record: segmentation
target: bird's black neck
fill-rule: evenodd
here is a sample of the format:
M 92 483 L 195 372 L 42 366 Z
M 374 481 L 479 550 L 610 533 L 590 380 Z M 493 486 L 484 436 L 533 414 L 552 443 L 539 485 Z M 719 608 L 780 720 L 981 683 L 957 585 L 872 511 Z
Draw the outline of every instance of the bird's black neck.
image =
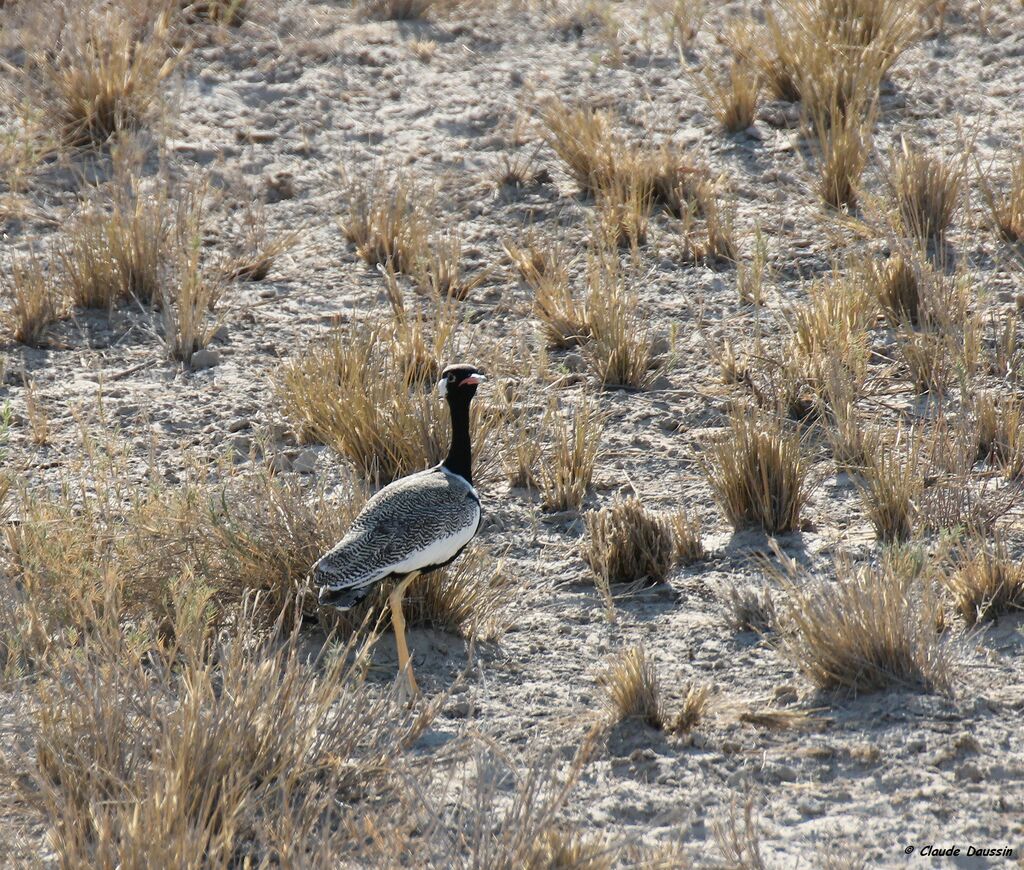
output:
M 468 401 L 449 402 L 451 418 L 451 430 L 452 438 L 449 452 L 443 464 L 448 470 L 459 475 L 472 485 L 472 466 L 470 436 L 470 414 Z

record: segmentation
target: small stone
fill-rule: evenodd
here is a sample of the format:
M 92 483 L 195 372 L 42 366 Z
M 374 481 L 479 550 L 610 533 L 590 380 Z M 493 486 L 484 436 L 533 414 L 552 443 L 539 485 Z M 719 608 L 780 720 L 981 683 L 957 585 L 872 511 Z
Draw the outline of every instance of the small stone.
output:
M 977 764 L 973 762 L 966 762 L 956 769 L 955 774 L 955 779 L 959 781 L 964 780 L 975 783 L 981 782 L 984 778 L 983 773 Z
M 268 203 L 273 203 L 294 198 L 295 194 L 294 182 L 294 178 L 291 172 L 285 171 L 279 171 L 265 178 L 266 194 L 265 198 Z
M 453 718 L 464 718 L 468 717 L 472 709 L 470 701 L 466 699 L 459 699 L 450 705 L 447 710 L 448 715 Z
M 292 467 L 290 460 L 282 453 L 276 453 L 268 459 L 268 466 L 273 473 L 284 473 L 290 471 Z
M 193 371 L 198 371 L 208 369 L 217 366 L 220 360 L 220 355 L 219 351 L 213 348 L 203 348 L 193 353 L 190 362 L 190 366 Z
M 229 343 L 230 338 L 230 333 L 228 327 L 225 325 L 221 325 L 212 335 L 213 340 L 223 344 Z
M 228 423 L 227 429 L 229 433 L 236 433 L 244 429 L 250 428 L 251 422 L 248 417 L 239 417 L 232 420 Z
M 798 777 L 795 769 L 787 765 L 779 764 L 774 766 L 768 771 L 771 778 L 778 782 L 796 782 Z
M 286 424 L 280 423 L 272 423 L 267 425 L 265 432 L 268 438 L 272 441 L 278 443 L 295 444 L 295 435 Z
M 264 299 L 269 299 L 276 298 L 277 294 L 277 290 L 272 287 L 265 287 L 260 290 L 258 294 L 259 298 Z
M 658 336 L 651 341 L 650 350 L 651 355 L 655 357 L 660 357 L 668 354 L 671 350 L 671 342 L 666 336 Z
M 568 353 L 563 360 L 566 369 L 572 372 L 583 372 L 586 368 L 586 362 L 583 356 L 578 353 Z
M 650 388 L 652 390 L 670 390 L 674 389 L 674 384 L 666 375 L 660 375 L 651 383 Z
M 238 463 L 246 461 L 250 458 L 252 447 L 252 439 L 247 436 L 239 436 L 231 440 L 230 444 L 231 456 L 233 462 Z
M 746 128 L 745 133 L 747 137 L 759 141 L 763 141 L 764 137 L 764 132 L 754 125 L 749 126 L 751 127 Z
M 315 472 L 317 461 L 317 452 L 311 448 L 306 448 L 298 453 L 298 454 L 292 461 L 292 470 L 297 473 L 304 474 L 309 474 Z

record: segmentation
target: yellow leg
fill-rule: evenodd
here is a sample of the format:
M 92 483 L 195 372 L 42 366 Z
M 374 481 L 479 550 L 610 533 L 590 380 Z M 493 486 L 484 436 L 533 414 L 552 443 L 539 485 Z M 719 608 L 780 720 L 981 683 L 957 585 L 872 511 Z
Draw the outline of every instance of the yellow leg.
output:
M 418 695 L 419 691 L 414 675 L 410 656 L 405 636 L 405 622 L 402 610 L 402 599 L 409 585 L 420 575 L 417 571 L 409 575 L 399 583 L 389 596 L 389 604 L 397 651 L 399 672 L 405 672 L 409 690 L 413 696 Z

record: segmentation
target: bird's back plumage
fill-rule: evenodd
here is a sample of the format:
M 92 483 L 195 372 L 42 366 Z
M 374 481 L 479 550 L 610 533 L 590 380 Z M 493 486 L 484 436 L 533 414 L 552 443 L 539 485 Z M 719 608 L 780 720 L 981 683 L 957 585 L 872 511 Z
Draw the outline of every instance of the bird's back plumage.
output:
M 375 583 L 389 576 L 428 570 L 451 562 L 474 536 L 480 523 L 480 503 L 476 491 L 465 479 L 440 465 L 392 482 L 370 498 L 343 539 L 319 560 L 313 570 L 313 581 L 323 590 L 332 606 L 341 609 L 351 607 L 371 591 Z

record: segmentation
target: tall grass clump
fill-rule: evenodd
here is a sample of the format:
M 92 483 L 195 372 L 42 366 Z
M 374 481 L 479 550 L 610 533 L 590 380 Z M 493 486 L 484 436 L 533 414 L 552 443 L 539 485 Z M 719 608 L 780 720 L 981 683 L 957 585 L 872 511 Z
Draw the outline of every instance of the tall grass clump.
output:
M 597 511 L 591 511 L 585 517 L 587 536 L 582 548 L 583 558 L 605 584 L 642 581 L 659 582 L 665 579 L 675 562 L 676 544 L 672 526 L 668 519 L 647 509 L 638 498 L 629 498 Z
M 561 410 L 554 404 L 549 405 L 543 427 L 549 434 L 549 443 L 541 454 L 538 470 L 539 481 L 545 509 L 553 511 L 577 510 L 582 504 L 591 483 L 605 423 L 605 416 L 594 399 L 584 396 L 569 414 Z
M 919 561 L 898 553 L 887 556 L 880 564 L 857 566 L 844 562 L 836 563 L 837 577 L 789 578 L 785 583 L 789 595 L 780 620 L 788 630 L 784 649 L 792 662 L 817 688 L 861 694 L 900 686 L 930 691 L 947 691 L 951 688 L 955 663 L 954 650 L 936 633 L 936 620 L 939 607 L 930 581 Z
M 904 138 L 898 152 L 892 156 L 889 171 L 889 180 L 901 226 L 922 244 L 942 238 L 950 226 L 960 204 L 965 174 L 964 160 L 945 159 L 922 150 Z
M 956 608 L 970 627 L 983 621 L 994 619 L 1003 614 L 1019 612 L 1024 608 L 1024 563 L 1010 559 L 1003 540 L 997 540 L 993 546 L 976 541 L 972 552 L 968 554 L 946 579 L 947 586 L 952 594 Z
M 243 620 L 235 631 L 204 653 L 175 646 L 144 659 L 114 640 L 91 647 L 41 687 L 33 736 L 35 761 L 29 798 L 43 813 L 57 859 L 65 866 L 227 866 L 233 863 L 345 864 L 363 850 L 356 835 L 367 797 L 382 798 L 390 792 L 389 778 L 400 766 L 404 751 L 429 719 L 403 708 L 394 693 L 375 691 L 366 684 L 365 649 L 348 651 L 308 664 L 296 633 L 254 644 Z
M 756 409 L 737 410 L 730 416 L 728 430 L 724 438 L 712 445 L 701 464 L 716 500 L 734 528 L 757 527 L 769 533 L 789 532 L 799 528 L 800 515 L 808 495 L 806 485 L 807 467 L 802 455 L 799 435 L 784 432 L 780 422 L 775 416 Z
M 277 384 L 285 412 L 305 439 L 327 444 L 347 459 L 368 479 L 386 482 L 443 460 L 448 447 L 448 410 L 437 396 L 433 380 L 447 346 L 418 345 L 414 356 L 410 352 L 402 324 L 376 325 L 356 323 L 304 352 L 285 365 Z M 476 400 L 471 411 L 477 469 L 487 465 L 486 438 L 496 419 L 483 413 L 484 401 Z
M 25 345 L 38 346 L 43 342 L 48 327 L 61 316 L 64 302 L 56 284 L 56 275 L 34 251 L 26 257 L 9 260 L 0 277 L 0 294 L 4 306 L 0 313 L 0 320 L 6 333 L 14 340 Z
M 135 130 L 158 117 L 161 111 L 161 87 L 181 58 L 183 50 L 174 48 L 173 17 L 169 7 L 140 24 L 140 16 L 127 15 L 121 10 L 87 3 L 72 9 L 61 21 L 55 43 L 49 43 L 45 37 L 30 45 L 25 67 L 32 89 L 60 132 L 63 142 L 70 146 L 98 145 L 123 132 Z

